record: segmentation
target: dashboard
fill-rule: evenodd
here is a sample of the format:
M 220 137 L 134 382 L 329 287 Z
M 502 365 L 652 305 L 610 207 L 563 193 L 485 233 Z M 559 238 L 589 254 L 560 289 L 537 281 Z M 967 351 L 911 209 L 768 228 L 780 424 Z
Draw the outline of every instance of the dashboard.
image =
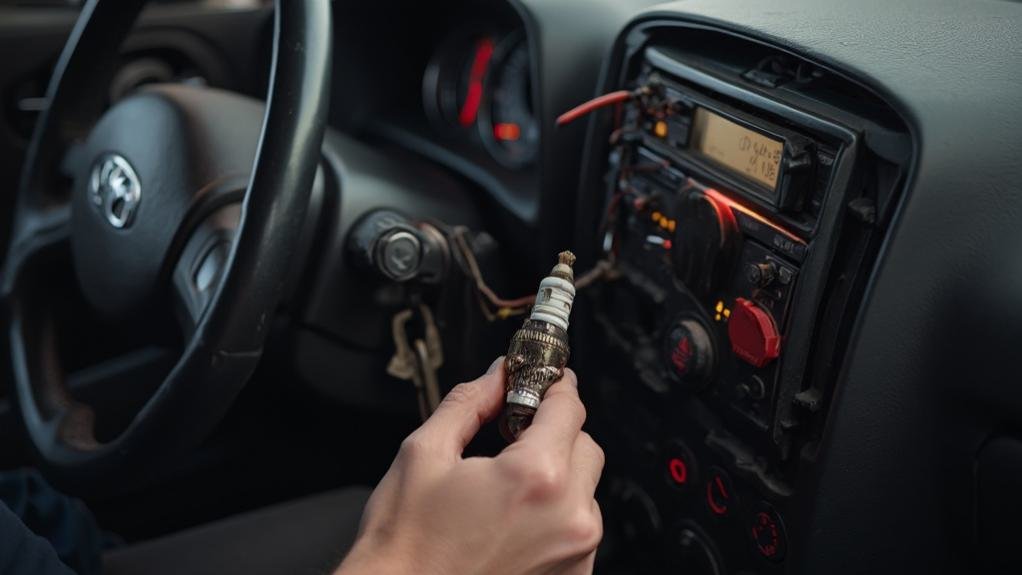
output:
M 1017 572 L 1008 536 L 1017 475 L 1022 406 L 1010 385 L 1012 342 L 1021 337 L 1018 260 L 1009 247 L 1022 242 L 1017 224 L 1019 164 L 1009 159 L 1022 130 L 1018 100 L 1022 54 L 1014 42 L 1022 15 L 1017 4 L 995 0 L 849 3 L 788 0 L 768 7 L 737 0 L 691 0 L 673 3 L 518 0 L 504 5 L 455 3 L 421 19 L 437 32 L 417 43 L 406 37 L 394 54 L 413 61 L 388 92 L 384 108 L 361 134 L 417 152 L 475 185 L 483 220 L 501 245 L 513 277 L 539 277 L 550 254 L 571 245 L 582 269 L 612 259 L 617 275 L 578 297 L 572 335 L 573 359 L 589 414 L 587 428 L 606 449 L 608 462 L 599 497 L 607 531 L 596 567 L 599 573 L 753 573 L 958 572 L 983 564 L 993 572 Z M 594 97 L 624 90 L 629 100 L 558 128 L 557 116 Z M 372 70 L 395 70 L 388 60 L 376 60 Z
M 612 260 L 613 275 L 579 292 L 571 326 L 572 368 L 578 371 L 589 431 L 605 449 L 608 458 L 598 497 L 606 528 L 595 571 L 604 574 L 679 572 L 692 574 L 1020 572 L 1017 517 L 1022 494 L 1022 395 L 1017 384 L 1018 341 L 1022 341 L 1022 242 L 1019 146 L 1022 132 L 1022 4 L 1000 0 L 777 0 L 693 0 L 657 4 L 648 0 L 456 0 L 442 3 L 334 2 L 335 44 L 329 132 L 324 150 L 324 188 L 336 191 L 316 205 L 318 251 L 310 256 L 287 310 L 295 325 L 278 353 L 293 363 L 293 375 L 324 395 L 372 416 L 414 408 L 411 386 L 383 375 L 394 348 L 390 320 L 406 296 L 350 263 L 347 235 L 364 213 L 381 208 L 487 232 L 478 258 L 500 293 L 528 293 L 549 269 L 550 255 L 571 247 L 579 272 Z M 199 81 L 258 97 L 265 85 L 271 30 L 268 10 L 223 10 L 171 4 L 142 20 L 166 46 L 137 45 L 125 58 L 138 85 L 154 80 Z M 49 68 L 73 18 L 61 13 L 59 26 L 45 22 L 47 47 L 8 31 L 4 47 L 27 54 L 6 73 L 4 171 L 13 180 Z M 449 336 L 442 379 L 455 382 L 478 373 L 518 326 L 479 319 L 477 301 L 454 289 L 437 321 Z M 557 116 L 597 96 L 623 92 L 628 98 L 558 127 Z M 445 287 L 437 283 L 417 293 L 427 300 Z M 177 45 L 208 45 L 200 54 L 178 50 Z M 177 41 L 176 27 L 203 41 Z

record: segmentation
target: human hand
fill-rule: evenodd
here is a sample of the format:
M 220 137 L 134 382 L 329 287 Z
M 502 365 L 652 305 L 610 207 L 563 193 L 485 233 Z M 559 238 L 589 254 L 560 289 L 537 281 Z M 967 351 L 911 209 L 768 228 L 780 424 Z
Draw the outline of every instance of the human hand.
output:
M 410 574 L 497 574 L 516 575 L 554 573 L 591 574 L 596 547 L 602 537 L 602 520 L 594 494 L 604 463 L 604 452 L 582 428 L 586 412 L 578 396 L 576 375 L 570 370 L 549 389 L 530 426 L 518 439 L 494 458 L 461 456 L 464 449 L 483 423 L 496 417 L 504 403 L 504 359 L 499 357 L 483 377 L 452 389 L 433 415 L 403 442 L 397 457 L 369 500 L 355 545 L 336 575 L 359 575 L 365 573 Z

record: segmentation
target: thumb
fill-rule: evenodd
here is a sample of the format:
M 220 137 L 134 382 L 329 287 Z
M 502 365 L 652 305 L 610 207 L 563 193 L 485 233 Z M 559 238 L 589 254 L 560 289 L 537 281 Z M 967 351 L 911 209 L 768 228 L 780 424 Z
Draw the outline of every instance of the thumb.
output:
M 454 387 L 444 398 L 436 410 L 422 426 L 420 432 L 425 440 L 444 450 L 451 450 L 459 455 L 484 423 L 496 417 L 503 404 L 505 375 L 504 366 L 504 356 L 496 358 L 484 375 L 471 382 L 462 383 Z

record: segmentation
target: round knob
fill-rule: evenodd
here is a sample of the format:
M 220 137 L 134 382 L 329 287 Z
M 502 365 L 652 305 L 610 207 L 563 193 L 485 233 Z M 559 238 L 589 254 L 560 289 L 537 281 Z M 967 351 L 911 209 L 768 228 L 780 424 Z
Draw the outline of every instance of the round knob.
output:
M 728 333 L 732 349 L 736 356 L 755 367 L 761 368 L 780 355 L 781 338 L 775 320 L 769 312 L 758 304 L 744 298 L 736 298 L 728 324 Z
M 648 572 L 660 566 L 656 560 L 663 537 L 661 530 L 661 518 L 655 502 L 641 487 L 631 481 L 613 478 L 608 480 L 609 488 L 601 503 L 605 507 L 607 515 L 614 517 L 614 521 L 607 521 L 607 530 L 601 550 L 604 555 L 604 561 L 608 561 L 612 564 L 622 563 L 642 572 Z
M 681 202 L 676 233 L 672 254 L 675 270 L 679 278 L 697 296 L 711 295 L 733 268 L 739 237 L 736 218 L 728 205 L 715 197 L 702 192 L 694 192 Z
M 670 371 L 683 386 L 693 392 L 702 390 L 710 380 L 710 376 L 713 370 L 715 357 L 713 341 L 708 331 L 697 319 L 685 318 L 676 322 L 667 333 L 665 345 L 665 355 Z
M 685 523 L 680 528 L 674 538 L 675 546 L 673 551 L 674 567 L 678 568 L 677 572 L 695 575 L 716 575 L 721 572 L 720 563 L 708 539 L 693 525 Z
M 768 286 L 773 282 L 777 275 L 777 266 L 773 262 L 767 261 L 765 262 L 755 263 L 749 264 L 746 273 L 746 277 L 751 284 L 757 287 L 764 287 Z

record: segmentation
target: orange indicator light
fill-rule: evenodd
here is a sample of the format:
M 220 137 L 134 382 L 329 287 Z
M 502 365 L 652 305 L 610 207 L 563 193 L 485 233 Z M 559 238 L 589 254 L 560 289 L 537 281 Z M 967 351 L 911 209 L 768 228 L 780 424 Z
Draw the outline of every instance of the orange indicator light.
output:
M 521 135 L 520 125 L 513 123 L 498 123 L 494 125 L 494 136 L 497 140 L 506 141 L 517 141 Z

